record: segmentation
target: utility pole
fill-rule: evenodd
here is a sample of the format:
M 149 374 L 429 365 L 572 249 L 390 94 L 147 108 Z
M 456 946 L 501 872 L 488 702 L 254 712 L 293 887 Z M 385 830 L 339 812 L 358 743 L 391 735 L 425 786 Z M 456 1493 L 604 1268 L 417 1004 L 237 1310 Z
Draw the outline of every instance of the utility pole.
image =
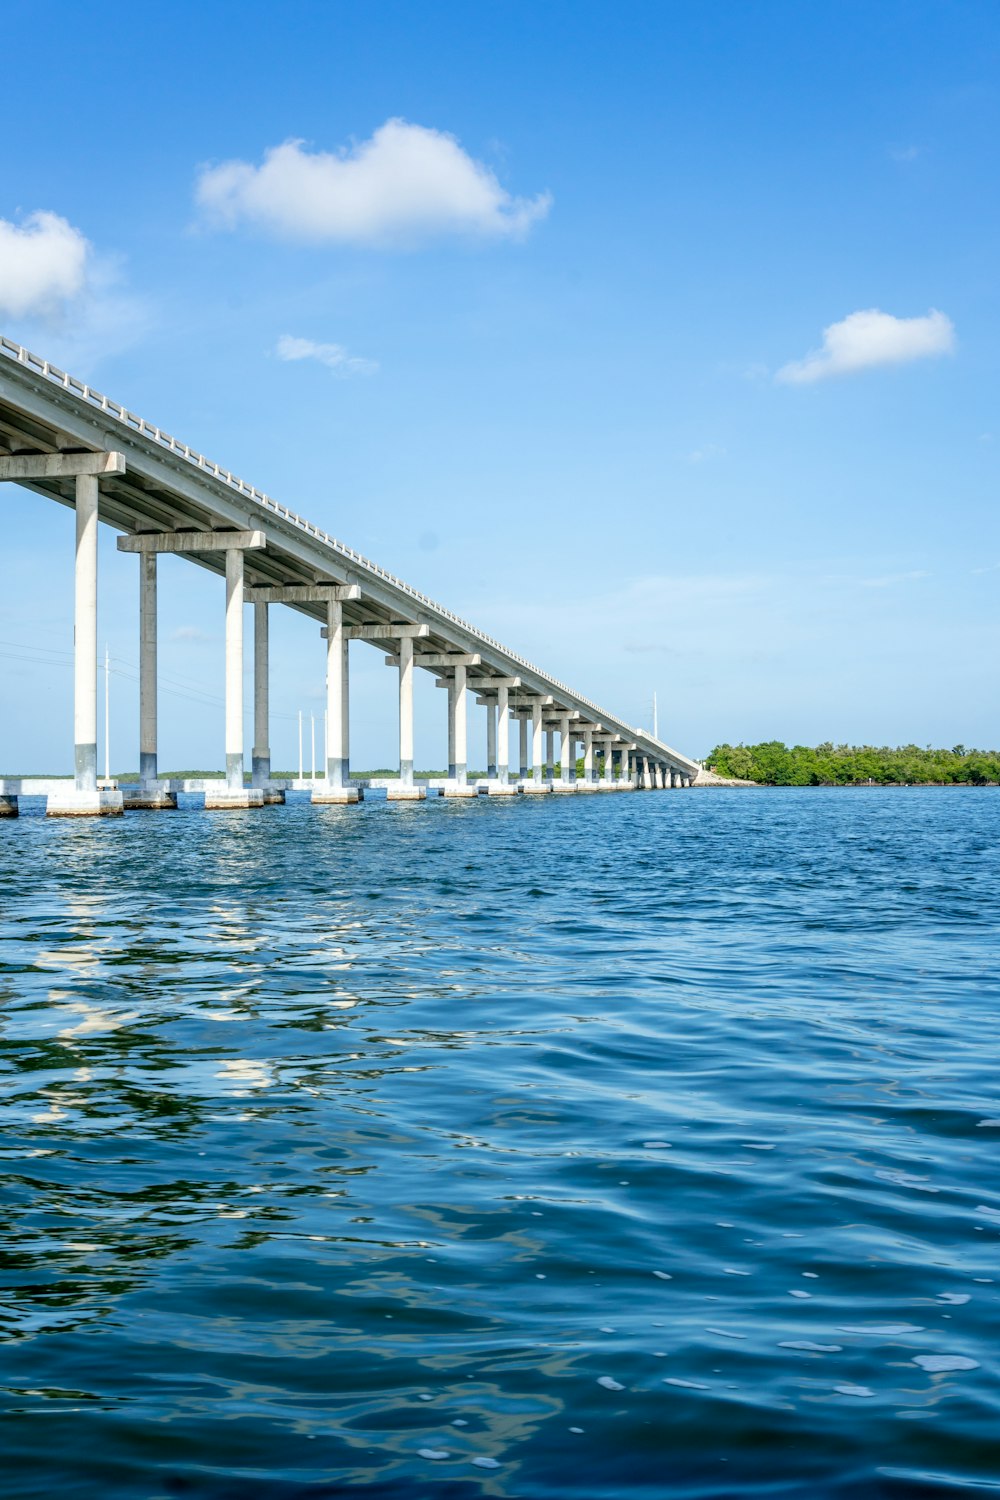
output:
M 658 740 L 658 727 L 657 696 L 654 690 L 652 703 L 653 713 L 653 738 Z

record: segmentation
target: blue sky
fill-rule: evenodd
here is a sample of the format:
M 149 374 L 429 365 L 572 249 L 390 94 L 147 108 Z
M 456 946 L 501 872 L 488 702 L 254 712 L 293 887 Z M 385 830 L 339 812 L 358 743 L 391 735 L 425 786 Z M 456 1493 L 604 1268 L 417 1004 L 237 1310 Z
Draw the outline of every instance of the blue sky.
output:
M 634 723 L 648 723 L 655 689 L 664 738 L 697 756 L 721 739 L 998 744 L 998 228 L 1000 13 L 993 4 L 440 4 L 177 4 L 122 22 L 120 12 L 38 2 L 5 6 L 5 53 L 33 64 L 7 68 L 0 178 L 0 328 L 223 463 Z M 70 763 L 71 515 L 6 485 L 1 622 L 3 769 L 66 769 Z M 222 751 L 222 599 L 219 581 L 173 560 L 163 567 L 161 670 L 177 691 L 162 697 L 161 761 L 169 766 L 219 765 Z M 276 612 L 273 758 L 293 762 L 298 709 L 322 711 L 323 655 L 316 633 L 300 616 Z M 389 765 L 395 757 L 395 683 L 377 651 L 352 647 L 352 761 Z M 109 533 L 102 554 L 101 633 L 125 674 L 137 657 L 135 560 L 116 556 Z M 444 761 L 444 697 L 427 678 L 418 698 L 417 762 Z M 125 675 L 113 679 L 112 761 L 136 762 L 135 684 Z

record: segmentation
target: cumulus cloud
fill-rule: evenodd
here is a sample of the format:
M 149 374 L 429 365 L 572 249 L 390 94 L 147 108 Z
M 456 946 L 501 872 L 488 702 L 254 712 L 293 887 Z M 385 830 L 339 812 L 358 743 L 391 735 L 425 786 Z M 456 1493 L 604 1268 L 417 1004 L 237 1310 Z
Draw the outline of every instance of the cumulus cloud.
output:
M 52 212 L 39 211 L 29 215 L 20 225 L 0 218 L 0 314 L 16 318 L 31 316 L 46 318 L 55 316 L 84 291 L 91 248 L 85 236 L 65 219 Z
M 517 239 L 547 213 L 551 200 L 547 193 L 530 199 L 512 197 L 487 166 L 468 155 L 452 135 L 397 119 L 387 120 L 369 139 L 334 152 L 309 151 L 302 140 L 291 140 L 267 150 L 260 165 L 237 160 L 203 168 L 197 183 L 196 199 L 208 222 L 229 230 L 245 223 L 285 238 L 316 243 L 369 244 L 407 243 L 448 232 Z
M 322 343 L 285 334 L 279 338 L 275 350 L 278 358 L 284 361 L 315 360 L 340 375 L 376 373 L 379 368 L 378 361 L 352 356 L 343 346 L 333 343 Z
M 874 308 L 855 312 L 824 329 L 822 348 L 779 369 L 775 378 L 782 383 L 803 384 L 879 366 L 904 363 L 918 359 L 953 352 L 955 345 L 954 325 L 947 316 L 935 310 L 922 317 L 898 318 Z

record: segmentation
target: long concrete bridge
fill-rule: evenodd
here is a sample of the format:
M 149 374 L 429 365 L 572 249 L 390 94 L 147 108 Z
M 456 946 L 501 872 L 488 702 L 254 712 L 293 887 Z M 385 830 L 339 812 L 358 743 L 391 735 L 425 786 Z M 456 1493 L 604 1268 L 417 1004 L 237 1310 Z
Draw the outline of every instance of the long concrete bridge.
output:
M 595 704 L 298 515 L 133 413 L 0 335 L 0 476 L 75 510 L 74 773 L 73 781 L 0 780 L 0 815 L 16 816 L 19 796 L 45 791 L 49 815 L 97 815 L 176 806 L 177 787 L 159 777 L 157 755 L 157 556 L 177 554 L 225 578 L 225 779 L 200 783 L 207 808 L 249 808 L 284 800 L 285 783 L 270 776 L 268 627 L 270 606 L 282 603 L 318 621 L 326 657 L 327 753 L 324 778 L 311 786 L 314 803 L 357 803 L 364 789 L 349 773 L 349 640 L 370 642 L 399 673 L 399 777 L 386 788 L 393 800 L 422 799 L 429 791 L 413 775 L 413 669 L 429 670 L 447 692 L 448 776 L 441 786 L 445 797 L 610 791 L 691 786 L 698 764 Z M 97 763 L 98 633 L 98 521 L 117 529 L 119 551 L 135 554 L 139 575 L 140 766 L 138 784 L 124 790 L 99 782 Z M 467 765 L 468 695 L 486 712 L 488 776 L 470 784 Z M 253 746 L 247 781 L 244 744 L 244 604 L 253 603 Z M 517 767 L 509 761 L 510 721 L 519 723 Z M 578 746 L 583 745 L 583 779 L 575 774 Z

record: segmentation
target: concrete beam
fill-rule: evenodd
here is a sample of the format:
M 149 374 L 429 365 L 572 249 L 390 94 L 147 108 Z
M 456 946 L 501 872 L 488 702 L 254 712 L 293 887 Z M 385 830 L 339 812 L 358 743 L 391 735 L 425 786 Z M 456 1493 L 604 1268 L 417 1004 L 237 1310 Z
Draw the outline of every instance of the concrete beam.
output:
M 426 653 L 414 655 L 414 665 L 436 671 L 450 667 L 459 666 L 478 666 L 482 663 L 479 654 L 442 654 Z M 398 666 L 401 658 L 397 655 L 389 655 L 384 658 L 386 666 Z
M 376 641 L 409 638 L 424 638 L 430 634 L 430 628 L 427 624 L 419 625 L 407 623 L 377 625 L 372 624 L 348 626 L 343 627 L 346 638 L 367 641 Z M 326 637 L 325 627 L 321 634 Z
M 236 550 L 252 550 L 265 548 L 267 544 L 265 533 L 259 530 L 241 531 L 228 531 L 156 533 L 141 533 L 117 538 L 118 551 L 125 553 L 177 553 L 181 554 Z
M 359 585 L 320 584 L 307 585 L 249 586 L 244 591 L 248 603 L 285 604 L 306 603 L 347 602 L 360 600 L 362 591 Z
M 55 478 L 77 477 L 82 475 L 99 476 L 110 474 L 122 474 L 126 472 L 126 460 L 122 452 L 107 452 L 66 454 L 14 455 L 0 457 L 0 481 L 7 480 L 15 482 Z

